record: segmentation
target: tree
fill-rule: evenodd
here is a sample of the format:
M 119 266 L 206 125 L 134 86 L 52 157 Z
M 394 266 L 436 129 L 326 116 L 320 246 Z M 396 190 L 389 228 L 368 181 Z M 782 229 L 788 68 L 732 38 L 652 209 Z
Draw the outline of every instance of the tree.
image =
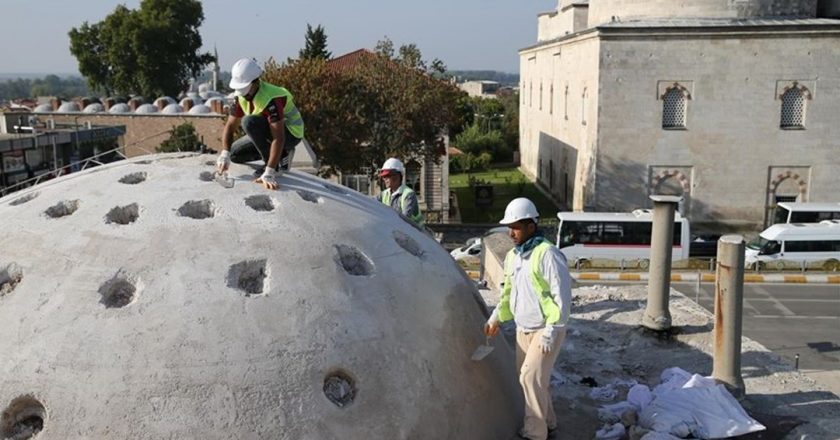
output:
M 311 25 L 307 23 L 307 29 L 305 39 L 305 47 L 299 51 L 299 59 L 329 59 L 333 56 L 327 49 L 327 36 L 324 28 L 320 25 L 313 29 Z
M 103 90 L 107 93 L 138 94 L 149 97 L 165 95 L 175 96 L 185 89 L 190 78 L 196 76 L 203 67 L 215 59 L 210 53 L 198 53 L 202 43 L 198 29 L 204 18 L 202 6 L 198 0 L 142 0 L 139 9 L 132 11 L 121 4 L 101 22 L 90 24 L 86 22 L 79 28 L 72 28 L 69 33 L 71 53 L 77 58 L 80 71 L 93 89 Z
M 199 139 L 196 133 L 195 128 L 191 123 L 188 122 L 177 126 L 173 126 L 170 137 L 161 143 L 161 145 L 156 148 L 157 151 L 166 153 L 170 152 L 191 151 L 196 151 L 199 144 Z

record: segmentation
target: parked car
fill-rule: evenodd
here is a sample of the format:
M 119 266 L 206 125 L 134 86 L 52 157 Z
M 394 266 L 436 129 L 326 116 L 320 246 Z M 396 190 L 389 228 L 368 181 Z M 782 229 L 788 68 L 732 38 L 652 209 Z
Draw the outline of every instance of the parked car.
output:
M 456 260 L 460 260 L 469 257 L 476 257 L 480 256 L 482 243 L 481 237 L 474 237 L 469 239 L 468 239 L 465 245 L 459 248 L 455 249 L 450 253 L 452 257 Z

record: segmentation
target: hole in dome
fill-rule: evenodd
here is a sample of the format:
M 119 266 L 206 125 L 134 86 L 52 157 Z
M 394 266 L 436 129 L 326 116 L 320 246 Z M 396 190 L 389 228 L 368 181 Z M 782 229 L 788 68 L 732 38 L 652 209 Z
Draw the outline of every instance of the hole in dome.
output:
M 245 292 L 246 296 L 259 295 L 263 294 L 266 290 L 267 278 L 266 259 L 248 260 L 232 265 L 229 270 L 227 280 L 228 287 L 238 289 Z
M 206 161 L 204 164 L 207 166 L 214 166 L 214 168 L 217 164 L 216 161 Z
M 153 162 L 150 160 L 143 160 L 135 162 L 136 164 L 147 165 L 151 164 Z
M 355 399 L 357 392 L 355 381 L 349 374 L 341 370 L 337 370 L 328 374 L 324 379 L 323 390 L 326 397 L 334 404 L 340 408 L 343 408 L 351 404 Z
M 213 182 L 215 177 L 213 172 L 207 171 L 203 171 L 205 172 L 201 172 L 199 176 L 200 180 L 206 182 Z
M 342 245 L 336 245 L 335 247 L 337 251 L 336 259 L 343 269 L 349 274 L 355 276 L 366 276 L 371 275 L 374 269 L 373 263 L 366 255 L 356 248 L 352 246 Z
M 12 292 L 22 280 L 23 276 L 23 270 L 15 263 L 11 263 L 1 270 L 0 271 L 0 298 Z
M 79 200 L 73 200 L 71 201 L 63 201 L 56 204 L 49 208 L 45 211 L 46 215 L 51 218 L 59 218 L 71 215 L 78 209 L 79 205 Z
M 139 216 L 139 209 L 138 204 L 134 203 L 126 206 L 112 208 L 106 215 L 106 223 L 115 223 L 121 225 L 127 225 L 136 221 Z
M 34 192 L 23 196 L 16 199 L 11 202 L 10 203 L 11 206 L 17 206 L 28 202 L 36 198 L 39 194 L 38 192 Z
M 115 277 L 108 281 L 100 287 L 99 292 L 101 296 L 100 302 L 107 308 L 122 308 L 134 302 L 137 296 L 137 288 L 134 281 L 130 276 L 120 273 L 118 273 Z
M 276 207 L 274 200 L 270 197 L 266 195 L 253 195 L 246 198 L 245 202 L 247 206 L 248 206 L 256 211 L 266 212 L 273 211 Z
M 31 396 L 21 396 L 12 400 L 8 407 L 2 412 L 2 420 L 0 420 L 0 432 L 4 439 L 13 440 L 26 440 L 34 437 L 43 430 L 46 417 L 46 409 L 43 404 Z
M 310 191 L 304 190 L 297 190 L 298 195 L 304 200 L 310 202 L 315 203 L 319 203 L 317 204 L 323 203 L 323 198 L 314 193 Z
M 398 245 L 404 249 L 411 254 L 419 258 L 423 258 L 425 254 L 420 245 L 412 238 L 406 234 L 400 231 L 395 230 L 393 233 L 393 236 Z
M 119 182 L 124 184 L 133 185 L 138 184 L 145 181 L 147 177 L 147 172 L 136 172 L 126 175 L 119 179 Z
M 215 205 L 209 200 L 202 200 L 200 201 L 191 201 L 187 202 L 178 209 L 178 215 L 195 219 L 205 219 L 214 217 L 215 213 Z

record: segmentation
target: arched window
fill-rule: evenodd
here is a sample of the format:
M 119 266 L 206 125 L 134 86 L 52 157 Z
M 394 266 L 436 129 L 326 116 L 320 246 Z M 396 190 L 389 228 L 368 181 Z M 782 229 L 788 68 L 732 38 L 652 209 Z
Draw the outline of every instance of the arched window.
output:
M 539 90 L 539 110 L 541 111 L 543 108 L 543 85 L 541 80 Z
M 568 120 L 568 108 L 569 92 L 569 88 L 568 84 L 565 88 L 564 97 L 564 119 Z
M 666 89 L 665 94 L 661 97 L 663 102 L 662 123 L 662 128 L 667 129 L 682 128 L 686 128 L 687 107 L 690 96 L 687 90 L 678 84 L 674 85 Z
M 532 107 L 533 105 L 533 83 L 531 82 L 529 82 L 529 107 Z
M 553 82 L 550 86 L 550 94 L 549 109 L 549 113 L 553 115 L 554 99 L 554 93 Z
M 781 97 L 781 107 L 780 128 L 785 129 L 797 129 L 805 127 L 806 108 L 807 100 L 811 100 L 811 95 L 807 88 L 794 82 L 791 87 L 787 88 Z

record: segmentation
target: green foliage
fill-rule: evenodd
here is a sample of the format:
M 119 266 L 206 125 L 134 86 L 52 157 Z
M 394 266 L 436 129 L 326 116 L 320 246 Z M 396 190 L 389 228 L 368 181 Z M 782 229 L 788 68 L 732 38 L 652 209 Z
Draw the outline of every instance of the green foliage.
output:
M 441 134 L 456 121 L 456 106 L 463 93 L 447 81 L 438 80 L 418 69 L 376 54 L 370 54 L 367 58 L 353 66 L 337 68 L 319 59 L 308 60 L 304 59 L 282 65 L 270 61 L 265 68 L 264 80 L 287 88 L 293 93 L 306 125 L 306 138 L 314 147 L 328 174 L 336 172 L 358 172 L 361 168 L 379 165 L 389 156 L 423 159 L 438 157 L 443 147 Z
M 162 142 L 161 145 L 156 148 L 156 151 L 164 153 L 187 151 L 197 151 L 200 142 L 194 127 L 191 123 L 188 122 L 177 126 L 172 127 L 170 138 Z
M 202 6 L 198 0 L 142 0 L 139 9 L 131 10 L 121 4 L 102 21 L 94 24 L 83 23 L 81 27 L 70 29 L 70 50 L 79 63 L 79 71 L 86 77 L 91 88 L 102 90 L 107 93 L 138 94 L 148 97 L 166 95 L 175 96 L 186 88 L 189 79 L 197 75 L 202 68 L 214 59 L 210 53 L 197 53 L 203 44 L 198 30 L 204 18 Z
M 462 222 L 467 223 L 497 223 L 504 215 L 504 209 L 511 200 L 517 197 L 526 197 L 533 201 L 541 215 L 540 224 L 545 226 L 557 223 L 556 213 L 559 208 L 549 199 L 517 169 L 513 167 L 500 168 L 495 167 L 488 171 L 458 174 L 454 173 L 450 174 L 450 188 L 457 196 Z M 475 203 L 475 194 L 471 185 L 476 183 L 489 184 L 494 188 L 493 204 L 489 207 L 476 208 Z
M 483 153 L 487 153 L 495 162 L 510 160 L 511 150 L 505 142 L 500 131 L 498 130 L 483 131 L 478 124 L 473 124 L 467 128 L 456 137 L 454 143 L 455 147 L 468 154 L 478 157 Z
M 28 98 L 40 96 L 55 96 L 68 97 L 86 96 L 90 94 L 90 91 L 82 78 L 74 77 L 63 79 L 55 75 L 48 75 L 44 78 L 32 79 L 18 79 L 6 81 L 0 84 L 0 99 L 7 100 L 22 98 Z
M 489 169 L 491 163 L 493 158 L 489 152 L 483 152 L 479 154 L 467 153 L 450 157 L 450 170 L 457 173 L 462 172 L 470 172 L 483 171 Z
M 331 52 L 327 50 L 327 36 L 324 28 L 320 25 L 313 29 L 311 25 L 307 23 L 307 29 L 305 37 L 305 47 L 299 51 L 299 59 L 330 59 L 332 56 Z

